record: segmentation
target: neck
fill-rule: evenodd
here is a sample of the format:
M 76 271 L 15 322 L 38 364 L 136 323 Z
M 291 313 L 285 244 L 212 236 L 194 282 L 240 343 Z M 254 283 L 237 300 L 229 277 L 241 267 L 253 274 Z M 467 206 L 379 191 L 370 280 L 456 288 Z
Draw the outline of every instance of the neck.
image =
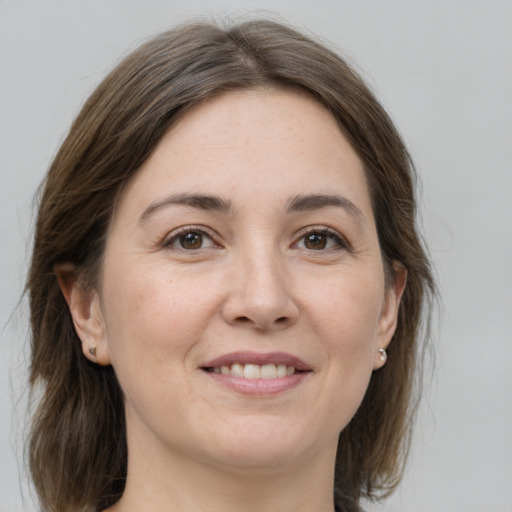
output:
M 253 469 L 220 467 L 207 464 L 174 454 L 170 457 L 154 454 L 149 458 L 147 451 L 143 454 L 134 449 L 130 452 L 126 487 L 122 497 L 108 512 L 174 512 L 186 510 L 188 512 L 205 511 L 218 512 L 260 512 L 272 510 L 283 512 L 333 512 L 334 450 L 325 450 L 315 454 L 315 456 L 279 467 Z

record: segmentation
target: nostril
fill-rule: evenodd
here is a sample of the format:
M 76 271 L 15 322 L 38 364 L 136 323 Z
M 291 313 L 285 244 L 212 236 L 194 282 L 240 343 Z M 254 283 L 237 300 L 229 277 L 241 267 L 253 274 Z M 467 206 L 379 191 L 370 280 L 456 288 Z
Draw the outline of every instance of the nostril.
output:
M 268 325 L 264 322 L 265 323 L 260 323 L 254 320 L 247 316 L 237 316 L 234 321 L 240 325 L 254 325 L 256 328 L 265 330 L 269 328 L 272 324 L 275 326 L 286 326 L 290 320 L 287 316 L 283 316 L 276 318 L 274 322 L 272 322 Z

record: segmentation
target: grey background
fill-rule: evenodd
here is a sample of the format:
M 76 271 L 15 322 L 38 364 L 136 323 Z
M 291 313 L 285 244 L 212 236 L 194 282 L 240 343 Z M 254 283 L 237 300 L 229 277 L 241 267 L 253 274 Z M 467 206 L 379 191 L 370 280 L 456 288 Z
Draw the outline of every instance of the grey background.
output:
M 443 303 L 441 320 L 435 330 L 436 363 L 433 380 L 426 387 L 411 458 L 405 478 L 397 493 L 381 506 L 369 505 L 368 511 L 419 512 L 512 512 L 512 275 L 510 257 L 512 250 L 512 148 L 512 1 L 396 1 L 290 1 L 211 1 L 189 0 L 184 2 L 160 1 L 49 1 L 0 0 L 0 224 L 1 228 L 0 347 L 0 512 L 35 510 L 26 488 L 22 446 L 26 414 L 25 370 L 27 355 L 26 303 L 18 304 L 23 286 L 30 245 L 33 194 L 52 157 L 83 101 L 117 60 L 146 37 L 193 16 L 238 16 L 267 9 L 334 42 L 362 71 L 396 121 L 409 146 L 422 178 L 422 220 L 439 278 Z

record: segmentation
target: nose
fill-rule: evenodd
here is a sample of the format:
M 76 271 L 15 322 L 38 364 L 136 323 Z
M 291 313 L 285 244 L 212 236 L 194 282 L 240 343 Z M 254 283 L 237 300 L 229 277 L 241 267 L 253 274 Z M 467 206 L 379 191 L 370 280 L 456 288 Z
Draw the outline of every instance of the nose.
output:
M 289 273 L 285 271 L 284 265 L 280 264 L 278 256 L 271 254 L 262 258 L 261 251 L 259 257 L 255 255 L 251 258 L 240 255 L 237 262 L 231 269 L 230 275 L 229 292 L 221 310 L 225 321 L 232 325 L 251 328 L 261 331 L 281 330 L 294 325 L 299 317 L 299 309 L 290 292 L 292 285 Z

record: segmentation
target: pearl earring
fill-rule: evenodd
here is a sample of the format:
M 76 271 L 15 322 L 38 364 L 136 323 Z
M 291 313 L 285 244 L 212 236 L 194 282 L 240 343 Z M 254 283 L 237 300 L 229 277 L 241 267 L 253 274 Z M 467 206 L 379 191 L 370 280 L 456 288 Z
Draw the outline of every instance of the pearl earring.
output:
M 385 349 L 383 348 L 379 348 L 378 351 L 380 354 L 380 358 L 381 362 L 386 363 L 387 359 L 387 353 Z

